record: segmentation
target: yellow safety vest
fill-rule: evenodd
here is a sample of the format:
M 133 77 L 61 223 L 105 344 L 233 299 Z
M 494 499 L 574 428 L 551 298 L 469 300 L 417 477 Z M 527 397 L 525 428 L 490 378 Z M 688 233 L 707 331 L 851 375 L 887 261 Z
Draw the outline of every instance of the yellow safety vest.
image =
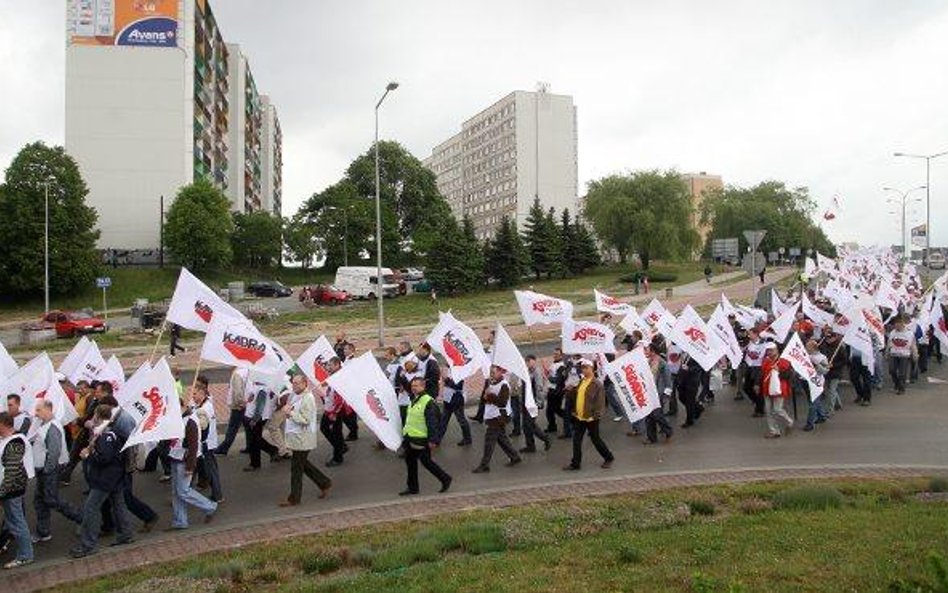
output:
M 425 415 L 425 411 L 429 402 L 434 400 L 427 394 L 422 394 L 409 406 L 403 431 L 404 435 L 410 438 L 425 439 L 428 437 L 428 430 Z

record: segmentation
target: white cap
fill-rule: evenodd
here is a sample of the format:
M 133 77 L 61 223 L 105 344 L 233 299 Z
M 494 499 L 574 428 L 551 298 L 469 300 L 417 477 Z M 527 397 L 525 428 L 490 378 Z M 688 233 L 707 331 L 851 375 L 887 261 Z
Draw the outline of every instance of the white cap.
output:
M 57 382 L 61 382 L 66 381 L 66 376 L 61 372 L 56 372 L 55 375 Z
M 778 348 L 777 344 L 773 342 L 768 342 L 765 346 L 765 350 L 769 350 L 774 349 L 772 350 L 777 350 Z
M 586 358 L 580 358 L 577 362 L 577 366 L 579 367 L 590 366 L 590 367 L 594 366 L 593 362 L 590 360 Z

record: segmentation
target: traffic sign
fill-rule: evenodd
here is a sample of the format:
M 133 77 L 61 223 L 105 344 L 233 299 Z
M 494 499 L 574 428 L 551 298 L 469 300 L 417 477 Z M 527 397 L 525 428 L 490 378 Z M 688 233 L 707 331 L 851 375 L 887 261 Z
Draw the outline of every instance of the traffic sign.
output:
M 761 242 L 764 238 L 767 233 L 767 230 L 750 230 L 742 232 L 749 245 L 752 251 L 756 251 Z
M 97 277 L 96 280 L 96 287 L 102 289 L 111 287 L 111 277 Z

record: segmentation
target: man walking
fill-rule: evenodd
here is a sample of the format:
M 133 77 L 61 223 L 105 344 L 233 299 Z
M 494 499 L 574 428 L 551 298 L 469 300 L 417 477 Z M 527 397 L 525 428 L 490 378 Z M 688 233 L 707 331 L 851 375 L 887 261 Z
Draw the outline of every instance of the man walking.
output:
M 185 427 L 184 438 L 170 440 L 168 455 L 171 467 L 172 512 L 173 516 L 170 530 L 183 530 L 188 528 L 188 505 L 193 506 L 204 514 L 204 522 L 209 523 L 213 518 L 219 505 L 209 500 L 191 486 L 192 478 L 201 454 L 201 431 L 196 414 L 182 401 L 182 415 Z
M 535 439 L 539 439 L 544 445 L 544 450 L 549 451 L 553 440 L 537 427 L 535 418 L 531 416 L 529 411 L 526 407 L 526 397 L 520 397 L 521 413 L 525 446 L 519 450 L 522 453 L 534 453 L 536 449 Z M 537 363 L 537 359 L 535 355 L 531 354 L 525 358 L 530 378 L 530 385 L 534 394 L 539 394 L 543 388 L 543 375 Z
M 270 457 L 272 462 L 278 458 L 278 450 L 263 438 L 263 432 L 266 425 L 272 415 L 274 406 L 273 401 L 277 396 L 274 392 L 273 379 L 269 380 L 259 380 L 248 381 L 251 385 L 248 391 L 244 415 L 244 422 L 248 437 L 248 448 L 250 459 L 250 464 L 242 470 L 247 472 L 260 470 L 262 452 L 266 452 Z
M 343 436 L 343 421 L 342 416 L 345 404 L 345 400 L 333 389 L 327 385 L 323 399 L 323 413 L 320 423 L 320 430 L 332 447 L 332 456 L 326 463 L 326 467 L 333 467 L 341 465 L 344 460 L 344 454 L 348 449 Z M 340 359 L 333 357 L 327 364 L 327 370 L 330 375 L 335 374 L 341 367 Z
M 787 433 L 792 429 L 793 419 L 785 409 L 786 401 L 791 397 L 790 380 L 792 373 L 790 362 L 781 358 L 777 345 L 772 342 L 768 342 L 765 348 L 765 355 L 761 367 L 761 384 L 760 393 L 765 397 L 766 417 L 768 431 L 764 438 L 777 438 L 783 435 L 780 426 L 781 422 L 785 424 Z
M 34 506 L 36 517 L 36 543 L 51 541 L 50 522 L 52 511 L 57 511 L 73 523 L 82 524 L 82 516 L 81 512 L 59 497 L 59 467 L 67 463 L 69 457 L 63 427 L 55 420 L 52 402 L 46 398 L 36 402 L 35 412 L 38 428 L 34 433 L 32 440 L 33 463 L 36 470 L 36 485 L 34 497 Z
M 230 377 L 226 401 L 230 413 L 224 439 L 216 448 L 215 454 L 226 456 L 236 437 L 238 431 L 243 424 L 244 412 L 246 404 L 246 395 L 248 370 L 236 367 L 232 372 Z M 249 442 L 249 432 L 245 430 L 245 435 Z
M 599 431 L 600 420 L 605 409 L 605 397 L 603 384 L 595 376 L 593 363 L 587 359 L 580 359 L 577 364 L 581 372 L 581 378 L 578 384 L 567 391 L 566 397 L 573 402 L 572 433 L 573 455 L 570 463 L 562 468 L 567 471 L 575 471 L 581 469 L 583 440 L 587 431 L 594 446 L 604 460 L 601 466 L 604 469 L 610 468 L 614 460 L 614 456 L 600 436 Z
M 211 491 L 211 500 L 219 504 L 223 501 L 222 485 L 220 477 L 220 472 L 214 452 L 219 445 L 218 438 L 216 416 L 212 400 L 209 395 L 207 377 L 199 376 L 192 394 L 194 412 L 197 416 L 201 430 L 201 452 L 197 466 L 199 478 L 199 487 L 209 486 Z
M 917 348 L 915 342 L 914 332 L 906 328 L 906 320 L 900 315 L 894 319 L 894 326 L 889 333 L 887 347 L 889 358 L 889 370 L 893 381 L 896 394 L 904 394 L 911 360 L 913 358 L 917 358 Z
M 513 466 L 518 464 L 523 460 L 513 446 L 507 434 L 505 429 L 510 413 L 510 387 L 504 376 L 504 369 L 495 365 L 490 368 L 490 377 L 483 396 L 484 406 L 484 422 L 486 426 L 484 452 L 480 464 L 474 469 L 472 473 L 485 473 L 490 471 L 490 463 L 495 445 L 499 445 L 509 459 L 507 466 Z
M 28 413 L 21 409 L 21 397 L 17 394 L 9 394 L 7 397 L 7 411 L 13 420 L 14 426 L 14 431 L 25 436 L 29 434 L 32 420 Z
M 0 485 L 0 502 L 4 511 L 5 523 L 16 545 L 16 558 L 4 564 L 3 569 L 16 568 L 33 563 L 33 550 L 32 539 L 25 515 L 24 498 L 29 480 L 33 474 L 33 460 L 27 457 L 29 446 L 25 436 L 15 431 L 13 419 L 8 412 L 1 412 L 0 417 L 0 463 L 3 469 Z
M 442 374 L 443 380 L 442 398 L 444 405 L 444 410 L 441 420 L 439 430 L 440 440 L 444 439 L 451 417 L 456 418 L 462 433 L 462 439 L 456 444 L 461 447 L 472 445 L 472 439 L 470 425 L 464 411 L 465 400 L 464 395 L 464 380 L 454 382 L 447 370 Z
M 447 492 L 453 479 L 431 458 L 431 454 L 440 444 L 436 404 L 433 399 L 426 391 L 424 377 L 416 377 L 410 382 L 411 400 L 403 429 L 404 442 L 402 447 L 404 451 L 407 470 L 407 489 L 399 493 L 400 497 L 419 494 L 418 467 L 419 462 L 435 477 L 441 482 L 440 492 Z
M 310 391 L 307 377 L 302 373 L 296 373 L 291 380 L 292 394 L 283 408 L 286 419 L 286 444 L 291 453 L 291 475 L 290 494 L 286 500 L 278 504 L 282 507 L 297 506 L 301 500 L 303 475 L 304 474 L 316 484 L 320 491 L 318 498 L 327 498 L 333 482 L 308 460 L 309 452 L 317 447 L 317 409 L 314 394 Z

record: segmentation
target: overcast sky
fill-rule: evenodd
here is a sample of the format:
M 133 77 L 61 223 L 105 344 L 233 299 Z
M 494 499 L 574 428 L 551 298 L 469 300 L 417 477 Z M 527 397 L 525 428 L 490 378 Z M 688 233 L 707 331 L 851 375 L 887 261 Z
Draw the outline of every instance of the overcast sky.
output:
M 383 107 L 381 136 L 398 140 L 419 158 L 459 129 L 461 122 L 514 89 L 533 90 L 538 80 L 550 83 L 552 92 L 572 95 L 578 108 L 580 194 L 587 181 L 613 172 L 655 167 L 722 174 L 726 183 L 748 185 L 770 178 L 808 187 L 823 209 L 838 192 L 844 207 L 836 222 L 823 225 L 835 241 L 898 243 L 898 225 L 881 187 L 910 188 L 924 183 L 924 162 L 892 158 L 892 151 L 931 153 L 948 150 L 948 3 L 926 0 L 679 2 L 541 0 L 413 1 L 211 0 L 226 40 L 243 45 L 261 91 L 271 95 L 280 112 L 284 134 L 284 214 L 292 213 L 306 197 L 338 179 L 349 162 L 370 146 L 373 132 L 372 107 L 390 78 L 402 85 Z M 0 117 L 0 167 L 5 168 L 20 146 L 36 139 L 62 144 L 64 132 L 64 0 L 35 0 L 31 2 L 4 2 L 0 14 L 0 79 L 3 83 Z M 933 245 L 948 245 L 948 159 L 932 165 Z M 923 222 L 924 206 L 919 205 L 914 222 Z

